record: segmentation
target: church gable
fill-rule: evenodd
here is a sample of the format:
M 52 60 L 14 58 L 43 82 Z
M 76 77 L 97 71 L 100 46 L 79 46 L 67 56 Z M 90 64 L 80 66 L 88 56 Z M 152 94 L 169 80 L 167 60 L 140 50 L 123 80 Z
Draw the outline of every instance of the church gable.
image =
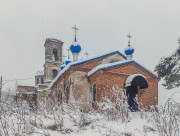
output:
M 76 66 L 74 67 L 78 69 L 83 69 L 90 70 L 101 64 L 106 64 L 115 62 L 119 61 L 126 60 L 126 57 L 118 51 L 113 51 L 115 52 L 112 52 L 105 54 L 92 58 L 86 60 L 81 62 L 78 62 L 74 64 L 72 64 L 72 66 Z
M 124 60 L 126 60 L 126 59 L 117 53 L 115 54 L 114 54 L 102 59 L 99 63 L 100 64 L 105 64 L 112 63 Z
M 135 74 L 141 74 L 148 78 L 158 78 L 153 73 L 143 67 L 138 65 L 135 63 L 130 63 L 119 67 L 115 67 L 110 69 L 105 70 L 105 71 L 114 73 L 118 73 L 130 75 Z
M 89 72 L 88 72 L 87 76 L 90 76 L 94 74 L 98 71 L 102 70 L 108 72 L 119 73 L 123 74 L 127 74 L 131 75 L 129 74 L 141 73 L 149 77 L 152 77 L 157 78 L 157 76 L 152 72 L 147 69 L 133 60 L 125 60 L 127 61 L 114 62 L 116 63 L 108 64 L 100 65 L 93 69 Z
M 112 96 L 113 88 L 120 88 L 125 91 L 128 95 L 132 92 L 136 94 L 138 98 L 138 102 L 143 104 L 141 106 L 144 108 L 148 108 L 152 105 L 157 105 L 158 101 L 158 78 L 154 74 L 144 67 L 136 62 L 132 60 L 125 60 L 127 61 L 123 61 L 110 64 L 106 64 L 98 66 L 89 72 L 87 74 L 91 87 L 94 83 L 98 86 L 97 91 L 97 101 L 101 101 L 101 96 Z M 133 98 L 128 98 L 128 103 L 130 106 L 129 101 L 131 99 L 135 99 Z M 128 79 L 132 79 L 133 80 L 128 80 Z M 143 78 L 143 83 L 142 81 Z

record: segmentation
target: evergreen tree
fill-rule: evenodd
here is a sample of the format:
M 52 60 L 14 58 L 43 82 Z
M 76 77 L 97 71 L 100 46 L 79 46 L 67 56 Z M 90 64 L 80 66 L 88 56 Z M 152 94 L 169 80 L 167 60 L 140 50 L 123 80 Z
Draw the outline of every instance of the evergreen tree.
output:
M 160 60 L 160 61 L 156 67 L 155 68 L 155 72 L 157 72 L 159 78 L 164 78 L 165 83 L 163 84 L 167 89 L 171 89 L 177 87 L 179 87 L 180 85 L 180 38 L 179 41 L 179 45 L 178 49 L 177 49 L 170 55 L 166 57 L 162 57 Z

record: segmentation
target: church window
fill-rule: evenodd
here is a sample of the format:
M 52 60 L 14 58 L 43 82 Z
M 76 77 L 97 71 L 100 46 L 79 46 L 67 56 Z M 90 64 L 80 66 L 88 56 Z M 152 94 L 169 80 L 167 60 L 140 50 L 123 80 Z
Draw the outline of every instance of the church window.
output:
M 55 78 L 57 76 L 58 72 L 58 71 L 54 69 L 53 71 L 52 69 L 52 77 Z
M 58 61 L 58 50 L 54 48 L 53 51 L 53 57 L 55 61 Z
M 97 93 L 96 88 L 96 84 L 94 83 L 92 87 L 92 100 L 93 102 L 96 101 L 96 91 Z

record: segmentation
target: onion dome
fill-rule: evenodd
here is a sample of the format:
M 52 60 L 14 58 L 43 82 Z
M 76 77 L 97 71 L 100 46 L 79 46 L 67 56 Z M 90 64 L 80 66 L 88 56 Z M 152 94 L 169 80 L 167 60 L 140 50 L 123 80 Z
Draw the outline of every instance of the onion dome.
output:
M 66 66 L 67 65 L 70 63 L 71 63 L 70 57 L 68 57 L 68 58 L 65 62 Z
M 63 63 L 60 67 L 61 70 L 63 70 L 66 65 L 64 63 L 63 61 Z
M 124 51 L 126 55 L 132 55 L 134 52 L 134 48 L 129 45 L 128 46 L 125 50 L 126 51 Z
M 132 48 L 130 44 L 131 42 L 131 38 L 132 38 L 130 34 L 126 37 L 128 37 L 128 46 L 124 51 L 127 56 L 127 58 L 132 59 L 132 56 L 134 52 L 134 48 L 133 47 Z
M 75 36 L 74 42 L 70 47 L 70 49 L 72 53 L 78 53 L 79 54 L 81 50 L 81 46 L 77 43 L 76 36 L 75 34 Z

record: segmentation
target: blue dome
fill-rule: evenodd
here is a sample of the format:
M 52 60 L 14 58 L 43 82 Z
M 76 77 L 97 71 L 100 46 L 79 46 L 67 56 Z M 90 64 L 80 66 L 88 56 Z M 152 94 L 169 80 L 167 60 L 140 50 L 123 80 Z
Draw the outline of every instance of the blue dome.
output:
M 126 51 L 124 51 L 126 55 L 132 55 L 134 52 L 134 48 L 133 48 L 129 46 L 124 50 Z
M 65 64 L 62 64 L 60 67 L 61 70 L 63 70 L 65 66 Z
M 71 61 L 69 57 L 65 62 L 66 65 L 70 63 L 71 63 Z
M 73 45 L 73 43 L 70 47 L 71 52 L 74 53 L 80 53 L 81 50 L 81 46 L 79 45 Z

